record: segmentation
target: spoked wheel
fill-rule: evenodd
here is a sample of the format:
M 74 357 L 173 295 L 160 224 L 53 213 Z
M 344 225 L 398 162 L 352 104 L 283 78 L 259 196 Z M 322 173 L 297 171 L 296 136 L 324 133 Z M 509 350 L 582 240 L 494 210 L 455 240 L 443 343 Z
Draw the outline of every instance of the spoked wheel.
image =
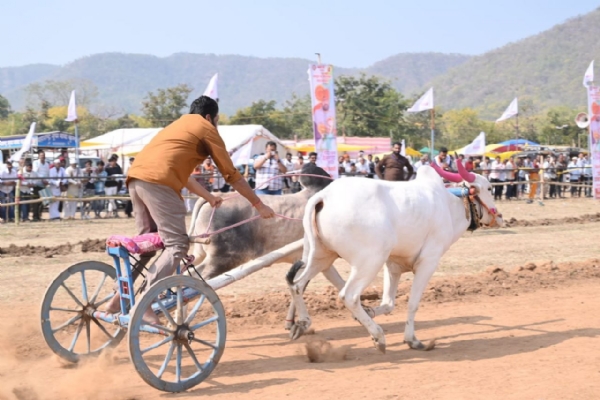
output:
M 71 362 L 78 362 L 83 355 L 96 355 L 109 346 L 116 346 L 123 338 L 126 330 L 95 318 L 90 315 L 114 296 L 113 290 L 116 277 L 116 270 L 108 264 L 94 261 L 87 261 L 70 266 L 61 273 L 57 277 L 47 289 L 42 302 L 41 313 L 42 333 L 51 350 L 62 358 Z
M 157 389 L 169 392 L 177 392 L 184 391 L 199 384 L 209 376 L 219 361 L 224 351 L 226 336 L 226 323 L 223 305 L 214 290 L 201 280 L 187 276 L 178 275 L 165 278 L 153 284 L 136 306 L 129 324 L 129 349 L 131 358 L 137 371 L 147 383 Z M 143 313 L 152 306 L 161 321 L 155 325 L 143 320 Z

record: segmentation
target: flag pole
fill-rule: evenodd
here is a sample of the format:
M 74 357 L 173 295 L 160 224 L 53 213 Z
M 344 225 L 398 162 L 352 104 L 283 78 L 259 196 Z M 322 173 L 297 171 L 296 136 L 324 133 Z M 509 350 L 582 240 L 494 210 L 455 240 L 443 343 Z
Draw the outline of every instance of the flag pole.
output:
M 516 117 L 516 138 L 518 141 L 519 137 L 519 122 L 518 115 L 519 115 L 517 112 Z
M 434 157 L 434 132 L 435 128 L 434 117 L 434 110 L 432 107 L 430 110 L 430 118 L 431 136 L 431 140 L 430 155 L 432 161 Z

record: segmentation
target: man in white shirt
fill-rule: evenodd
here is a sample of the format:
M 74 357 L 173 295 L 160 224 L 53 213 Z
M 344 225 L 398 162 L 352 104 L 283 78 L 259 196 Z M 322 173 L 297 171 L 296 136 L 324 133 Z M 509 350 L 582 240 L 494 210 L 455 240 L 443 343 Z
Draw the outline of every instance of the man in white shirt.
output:
M 22 174 L 21 173 L 22 179 L 20 185 L 20 192 L 21 200 L 31 200 L 33 197 L 34 190 L 40 183 L 34 178 L 37 178 L 37 174 L 32 170 L 32 165 L 30 161 L 26 161 Z M 34 212 L 34 220 L 39 220 L 39 208 L 35 208 L 38 204 L 21 204 L 20 209 L 21 222 L 22 220 L 24 222 L 29 220 L 29 212 L 31 208 Z M 36 214 L 36 210 L 38 210 L 37 216 Z
M 453 165 L 452 159 L 448 154 L 448 149 L 445 147 L 441 147 L 439 152 L 438 155 L 434 157 L 434 161 L 433 162 L 441 168 L 447 171 L 452 171 Z
M 414 165 L 414 169 L 415 173 L 414 176 L 415 178 L 418 173 L 418 169 L 423 166 L 428 165 L 430 165 L 429 159 L 429 155 L 428 154 L 424 154 Z
M 266 143 L 265 153 L 257 158 L 254 163 L 254 167 L 256 172 L 256 194 L 271 195 L 281 195 L 283 187 L 283 178 L 278 176 L 278 175 L 287 173 L 287 170 L 277 153 L 277 145 L 273 140 Z
M 573 157 L 571 161 L 567 166 L 567 170 L 570 176 L 570 183 L 573 185 L 579 185 L 581 178 L 581 167 L 577 164 L 579 164 L 577 157 Z M 571 197 L 575 197 L 576 193 L 579 198 L 581 195 L 581 187 L 571 186 Z
M 491 167 L 491 171 L 489 176 L 490 182 L 495 183 L 502 183 L 500 178 L 504 175 L 505 166 L 500 160 L 500 156 L 497 156 Z M 503 189 L 503 185 L 495 185 L 494 188 L 494 200 L 501 200 Z
M 369 167 L 366 161 L 363 157 L 360 157 L 357 164 L 355 165 L 357 174 L 363 176 L 367 176 L 370 172 Z
M 61 166 L 61 162 L 59 158 L 54 160 L 54 167 L 50 169 L 49 174 L 49 181 L 52 194 L 53 197 L 61 197 L 61 184 L 66 184 L 67 182 L 65 171 Z M 49 208 L 50 220 L 56 220 L 60 219 L 59 204 L 59 200 L 56 200 L 49 204 Z
M 50 164 L 46 159 L 45 152 L 43 151 L 39 151 L 38 154 L 38 160 L 34 161 L 33 166 L 33 172 L 35 172 L 36 173 L 38 177 L 48 177 L 51 165 Z M 43 184 L 46 185 L 47 183 Z
M 294 171 L 294 164 L 292 160 L 292 154 L 288 152 L 287 154 L 286 152 L 286 157 L 283 161 L 283 163 L 286 168 L 288 173 Z M 285 180 L 286 186 L 290 189 L 292 189 L 292 182 L 291 177 L 286 177 Z
M 5 203 L 10 203 L 14 202 L 14 192 L 16 184 L 17 172 L 9 158 L 5 162 L 5 167 L 0 174 L 0 202 Z M 6 222 L 10 222 L 14 221 L 14 206 L 0 208 L 0 217 Z

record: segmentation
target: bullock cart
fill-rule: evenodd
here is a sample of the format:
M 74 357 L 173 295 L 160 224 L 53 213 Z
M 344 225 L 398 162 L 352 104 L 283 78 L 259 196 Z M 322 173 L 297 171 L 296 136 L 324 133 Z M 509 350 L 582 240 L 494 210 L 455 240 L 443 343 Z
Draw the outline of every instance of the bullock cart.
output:
M 68 267 L 57 276 L 47 289 L 41 304 L 41 326 L 44 339 L 55 354 L 67 361 L 76 362 L 86 357 L 100 354 L 105 349 L 116 346 L 127 335 L 130 357 L 136 370 L 145 382 L 157 389 L 168 392 L 184 391 L 201 383 L 211 374 L 222 356 L 226 341 L 226 318 L 224 308 L 215 291 L 276 262 L 302 247 L 302 240 L 296 241 L 207 281 L 203 280 L 193 269 L 193 257 L 187 256 L 177 269 L 177 274 L 159 280 L 142 293 L 144 284 L 134 285 L 134 274 L 140 263 L 139 258 L 145 251 L 157 249 L 138 247 L 134 238 L 119 238 L 107 241 L 107 253 L 112 258 L 114 266 L 102 262 L 86 261 Z M 115 288 L 120 295 L 120 310 L 115 313 L 102 311 L 103 306 L 115 295 Z M 143 314 L 150 306 L 160 322 L 151 323 L 143 319 Z

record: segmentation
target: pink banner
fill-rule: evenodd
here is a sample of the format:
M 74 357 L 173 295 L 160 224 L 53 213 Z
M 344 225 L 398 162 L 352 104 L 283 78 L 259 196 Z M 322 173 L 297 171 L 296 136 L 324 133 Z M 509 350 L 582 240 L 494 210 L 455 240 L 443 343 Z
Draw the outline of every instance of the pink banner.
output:
M 588 113 L 590 117 L 588 144 L 592 169 L 593 183 L 593 195 L 595 199 L 600 200 L 600 87 L 596 86 L 588 86 Z
M 334 94 L 333 66 L 329 65 L 309 65 L 309 78 L 311 90 L 313 128 L 315 143 L 315 151 L 318 153 L 317 164 L 327 172 L 334 178 L 338 178 L 337 141 L 336 136 L 337 136 Z

